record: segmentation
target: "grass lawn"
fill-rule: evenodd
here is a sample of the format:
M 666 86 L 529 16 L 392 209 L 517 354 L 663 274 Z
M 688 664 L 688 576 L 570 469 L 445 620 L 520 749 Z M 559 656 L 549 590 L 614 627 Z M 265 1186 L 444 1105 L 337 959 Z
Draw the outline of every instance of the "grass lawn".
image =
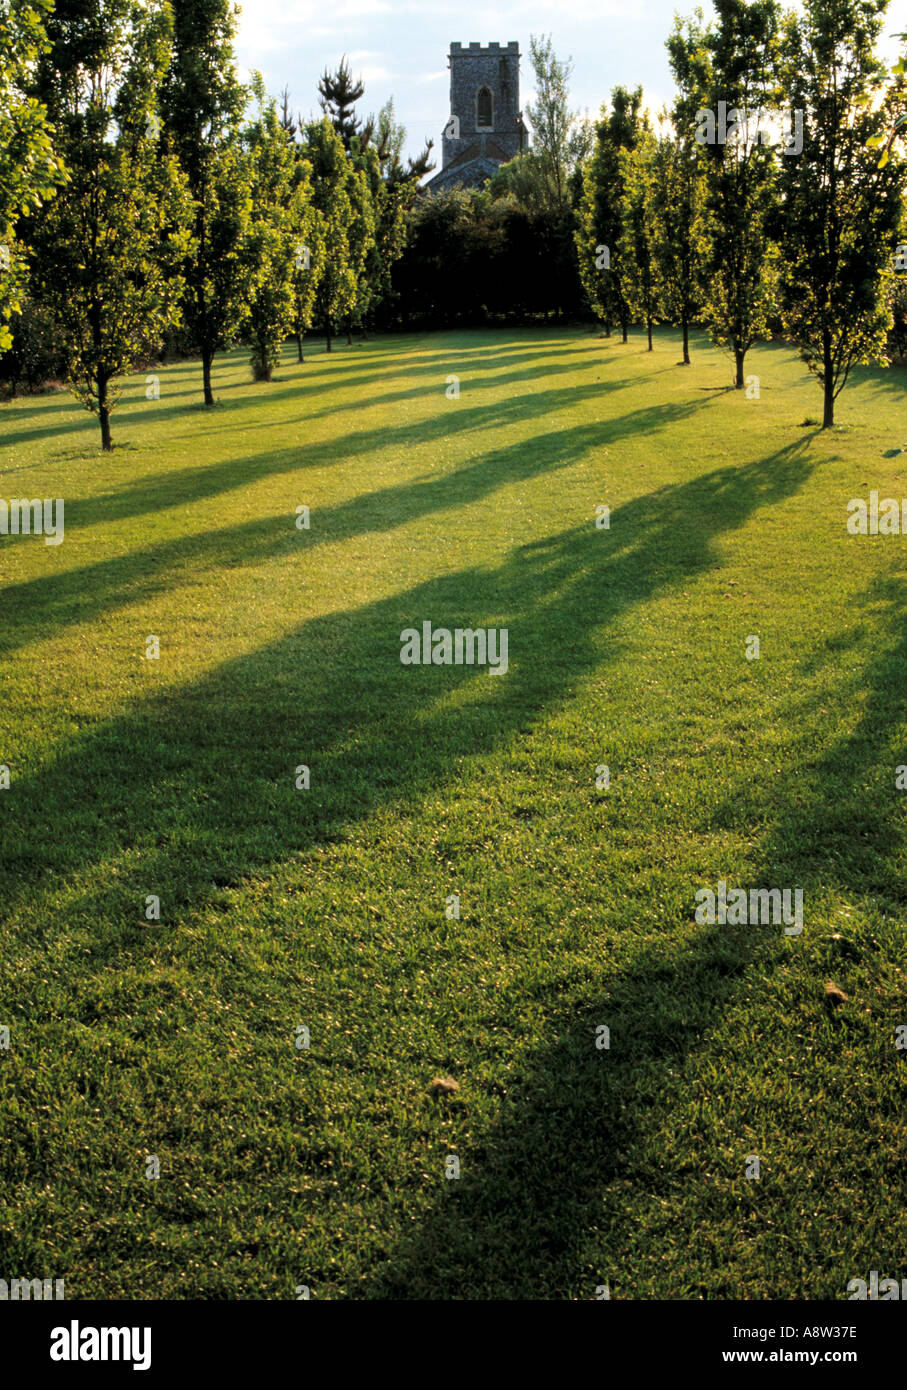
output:
M 0 1060 L 0 1277 L 64 1277 L 67 1297 L 290 1299 L 306 1284 L 313 1298 L 593 1298 L 604 1283 L 614 1299 L 846 1298 L 850 1278 L 905 1277 L 905 1065 L 895 1029 L 907 1021 L 904 938 L 907 796 L 894 782 L 907 753 L 907 537 L 847 534 L 848 498 L 907 495 L 906 459 L 882 456 L 905 440 L 905 370 L 861 371 L 838 402 L 839 427 L 820 432 L 821 391 L 787 347 L 763 346 L 746 359 L 761 399 L 730 390 L 729 362 L 698 338 L 684 370 L 674 332 L 621 344 L 576 328 L 395 336 L 283 363 L 270 385 L 253 385 L 243 350 L 217 362 L 217 409 L 203 410 L 198 363 L 160 369 L 160 400 L 145 400 L 145 374 L 126 380 L 110 456 L 100 453 L 97 423 L 64 394 L 0 406 L 1 496 L 65 498 L 65 544 L 0 537 L 0 755 L 12 782 L 0 795 L 0 1023 L 11 1030 Z M 400 633 L 433 626 L 509 629 L 509 670 L 400 664 Z M 695 892 L 728 885 L 804 889 L 804 930 L 696 923 Z M 829 979 L 849 997 L 832 1011 L 824 998 Z M 449 1096 L 429 1092 L 437 1075 L 460 1083 Z M 611 507 L 610 529 L 595 528 L 597 505 Z M 160 921 L 145 919 L 147 896 L 160 898 Z

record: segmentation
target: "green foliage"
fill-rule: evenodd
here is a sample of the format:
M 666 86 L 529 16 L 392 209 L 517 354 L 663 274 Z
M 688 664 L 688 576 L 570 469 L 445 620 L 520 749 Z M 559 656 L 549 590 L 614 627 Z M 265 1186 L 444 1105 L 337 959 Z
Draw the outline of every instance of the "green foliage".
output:
M 393 274 L 397 310 L 403 322 L 447 324 L 503 320 L 519 321 L 553 312 L 579 317 L 586 311 L 577 272 L 570 214 L 530 213 L 510 198 L 493 198 L 489 190 L 452 189 L 417 200 L 411 215 L 406 249 Z
M 907 166 L 898 151 L 881 166 L 872 152 L 872 140 L 887 129 L 891 116 L 890 94 L 875 108 L 866 101 L 881 72 L 873 51 L 885 8 L 882 0 L 807 0 L 803 19 L 791 18 L 786 34 L 785 65 L 793 101 L 804 110 L 804 148 L 799 158 L 786 160 L 781 179 L 784 196 L 784 250 L 781 281 L 784 328 L 823 387 L 826 427 L 834 422 L 834 402 L 843 389 L 854 364 L 882 360 L 892 322 L 890 264 L 902 211 Z
M 592 138 L 588 123 L 579 121 L 578 113 L 570 109 L 569 84 L 572 68 L 572 59 L 562 64 L 555 55 L 550 35 L 530 37 L 530 59 L 534 73 L 535 100 L 526 107 L 533 134 L 533 145 L 530 157 L 517 176 L 522 183 L 530 176 L 534 184 L 531 201 L 523 204 L 528 210 L 563 213 L 569 205 L 569 178 L 574 167 L 583 161 L 588 153 Z
M 280 360 L 282 344 L 294 326 L 298 312 L 298 287 L 297 264 L 300 243 L 312 232 L 312 220 L 307 214 L 313 196 L 308 164 L 297 157 L 296 148 L 280 123 L 275 101 L 266 97 L 259 77 L 253 81 L 259 105 L 258 115 L 244 133 L 251 204 L 248 227 L 242 250 L 248 285 L 244 325 L 252 347 L 251 363 L 255 380 L 268 381 Z
M 232 340 L 239 328 L 249 290 L 241 248 L 248 233 L 250 200 L 240 146 L 239 127 L 247 93 L 236 77 L 233 48 L 236 19 L 230 0 L 182 0 L 175 6 L 172 51 L 159 102 L 166 140 L 175 151 L 188 178 L 192 201 L 193 249 L 182 268 L 185 284 L 182 307 L 189 342 L 202 355 L 205 402 L 213 405 L 210 371 L 212 356 Z
M 13 343 L 7 323 L 11 315 L 20 309 L 25 282 L 25 260 L 21 243 L 23 229 L 16 226 L 45 203 L 65 177 L 64 164 L 54 147 L 44 104 L 24 90 L 39 54 L 47 48 L 44 21 L 52 6 L 52 0 L 8 0 L 0 12 L 0 354 Z
M 8 351 L 0 359 L 0 379 L 7 384 L 14 395 L 18 390 L 37 391 L 50 381 L 62 379 L 65 373 L 65 365 L 56 328 L 47 310 L 35 301 L 27 290 L 23 290 L 19 307 L 10 320 L 12 342 Z
M 347 311 L 348 329 L 354 321 L 361 324 L 376 300 L 380 287 L 381 263 L 375 235 L 376 227 L 374 197 L 379 196 L 381 180 L 379 159 L 375 151 L 370 147 L 360 154 L 354 153 L 348 162 L 346 174 L 346 189 L 352 214 L 347 229 L 347 241 L 350 270 L 356 286 L 355 293 Z
M 715 0 L 717 24 L 705 30 L 700 21 L 676 27 L 668 43 L 675 74 L 683 82 L 680 133 L 686 141 L 693 138 L 691 100 L 694 93 L 714 116 L 723 101 L 728 111 L 739 110 L 741 119 L 727 139 L 698 145 L 705 183 L 703 227 L 705 292 L 703 319 L 715 343 L 727 349 L 735 359 L 735 385 L 742 389 L 745 354 L 756 340 L 769 334 L 769 320 L 774 306 L 777 251 L 771 235 L 778 202 L 776 155 L 756 131 L 755 112 L 778 109 L 780 97 L 778 70 L 779 15 L 776 0 Z
M 530 213 L 542 213 L 550 207 L 549 191 L 545 163 L 534 148 L 521 153 L 497 168 L 487 184 L 494 199 L 509 199 Z
M 161 149 L 154 135 L 155 95 L 169 58 L 169 13 L 164 7 L 136 5 L 127 0 L 88 0 L 75 11 L 61 6 L 48 20 L 49 49 L 38 61 L 33 81 L 54 122 L 57 148 L 67 167 L 68 181 L 35 220 L 32 241 L 32 284 L 36 299 L 50 311 L 60 335 L 69 384 L 79 400 L 99 417 L 103 448 L 111 448 L 109 418 L 117 397 L 115 379 L 158 350 L 166 328 L 177 321 L 183 284 L 181 267 L 190 245 L 188 188 L 175 156 Z
M 392 269 L 404 252 L 407 238 L 409 214 L 416 196 L 415 180 L 392 177 L 389 162 L 384 165 L 387 175 L 383 176 L 378 145 L 373 145 L 356 162 L 365 176 L 370 216 L 370 234 L 364 274 L 360 278 L 355 314 L 361 324 L 381 306 L 387 311 L 392 295 Z
M 896 139 L 907 137 L 907 32 L 892 35 L 902 40 L 905 49 L 890 70 L 890 84 L 887 95 L 891 111 L 890 130 L 874 133 L 867 141 L 868 147 L 881 150 L 878 167 L 883 168 L 887 165 Z M 872 97 L 868 93 L 857 99 L 857 105 L 868 105 Z
M 358 286 L 354 267 L 350 236 L 354 213 L 350 192 L 350 166 L 342 141 L 326 116 L 321 122 L 311 124 L 305 128 L 304 150 L 311 169 L 312 202 L 320 218 L 325 250 L 323 271 L 316 290 L 314 312 L 315 320 L 325 328 L 329 342 L 337 319 L 351 313 L 355 305 Z
M 684 362 L 689 364 L 688 329 L 700 309 L 703 249 L 703 210 L 704 188 L 694 143 L 689 137 L 685 139 L 676 133 L 659 135 L 652 156 L 651 185 L 652 237 L 659 293 L 663 313 L 668 320 L 682 325 Z
M 311 169 L 302 150 L 298 146 L 294 152 L 297 163 L 296 179 L 301 180 L 306 192 L 301 207 L 297 207 L 298 224 L 296 230 L 297 239 L 294 252 L 292 281 L 293 297 L 293 309 L 292 328 L 301 346 L 301 338 L 314 321 L 318 291 L 325 269 L 327 251 L 325 222 L 314 201 L 311 177 Z
M 642 114 L 642 88 L 630 92 L 619 86 L 613 90 L 611 109 L 604 105 L 595 130 L 593 152 L 584 169 L 583 191 L 577 215 L 576 245 L 581 279 L 590 303 L 604 322 L 608 333 L 613 319 L 621 323 L 625 339 L 630 310 L 622 281 L 622 267 L 619 247 L 624 217 L 624 193 L 620 151 L 633 149 L 646 122 Z M 606 256 L 609 264 L 603 266 L 599 263 Z
M 624 189 L 624 210 L 618 246 L 623 288 L 631 314 L 643 320 L 647 328 L 650 350 L 652 327 L 659 313 L 658 264 L 657 257 L 654 183 L 656 142 L 650 130 L 642 130 L 634 149 L 620 151 L 621 177 Z

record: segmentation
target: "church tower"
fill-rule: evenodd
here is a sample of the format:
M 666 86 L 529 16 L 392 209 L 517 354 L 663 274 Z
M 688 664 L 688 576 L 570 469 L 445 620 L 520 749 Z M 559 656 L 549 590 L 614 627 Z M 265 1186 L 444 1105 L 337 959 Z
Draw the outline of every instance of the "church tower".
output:
M 519 44 L 515 41 L 507 44 L 491 43 L 484 47 L 476 41 L 465 47 L 459 42 L 451 42 L 449 57 L 450 79 L 450 115 L 442 136 L 442 169 L 424 187 L 433 190 L 458 185 L 478 185 L 527 146 L 528 140 L 519 105 Z

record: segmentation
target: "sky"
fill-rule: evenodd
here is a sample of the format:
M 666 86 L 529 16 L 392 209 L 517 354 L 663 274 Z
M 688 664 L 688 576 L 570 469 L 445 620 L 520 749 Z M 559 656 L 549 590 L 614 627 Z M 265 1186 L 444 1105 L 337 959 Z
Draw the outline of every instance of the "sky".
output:
M 345 53 L 355 76 L 361 75 L 367 91 L 359 107 L 363 115 L 378 109 L 393 95 L 397 120 L 407 128 L 407 154 L 418 153 L 427 135 L 435 139 L 435 154 L 440 152 L 440 134 L 448 116 L 449 82 L 447 56 L 451 42 L 519 42 L 521 54 L 521 106 L 532 99 L 529 35 L 550 34 L 558 59 L 573 59 L 571 106 L 594 117 L 614 85 L 643 86 L 647 106 L 656 112 L 671 99 L 673 85 L 664 44 L 676 13 L 691 14 L 698 0 L 502 0 L 497 4 L 471 0 L 246 0 L 241 7 L 236 49 L 242 76 L 255 69 L 262 73 L 267 90 L 276 97 L 288 86 L 292 110 L 318 117 L 317 81 L 326 66 L 333 71 Z M 892 0 L 883 33 L 907 27 L 906 0 Z M 880 51 L 895 56 L 897 43 L 890 39 Z M 699 0 L 708 18 L 713 14 L 710 0 Z

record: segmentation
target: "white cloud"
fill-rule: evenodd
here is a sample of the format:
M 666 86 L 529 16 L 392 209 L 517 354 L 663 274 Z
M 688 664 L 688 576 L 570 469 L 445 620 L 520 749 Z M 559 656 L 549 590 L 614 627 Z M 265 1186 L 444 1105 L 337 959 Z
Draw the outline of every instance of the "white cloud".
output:
M 385 0 L 334 0 L 329 10 L 317 0 L 250 0 L 250 4 L 239 13 L 238 38 L 242 48 L 255 54 L 272 52 L 304 43 L 315 35 L 326 36 L 348 32 L 364 19 L 389 14 L 392 6 Z M 329 25 L 323 22 L 329 17 Z

